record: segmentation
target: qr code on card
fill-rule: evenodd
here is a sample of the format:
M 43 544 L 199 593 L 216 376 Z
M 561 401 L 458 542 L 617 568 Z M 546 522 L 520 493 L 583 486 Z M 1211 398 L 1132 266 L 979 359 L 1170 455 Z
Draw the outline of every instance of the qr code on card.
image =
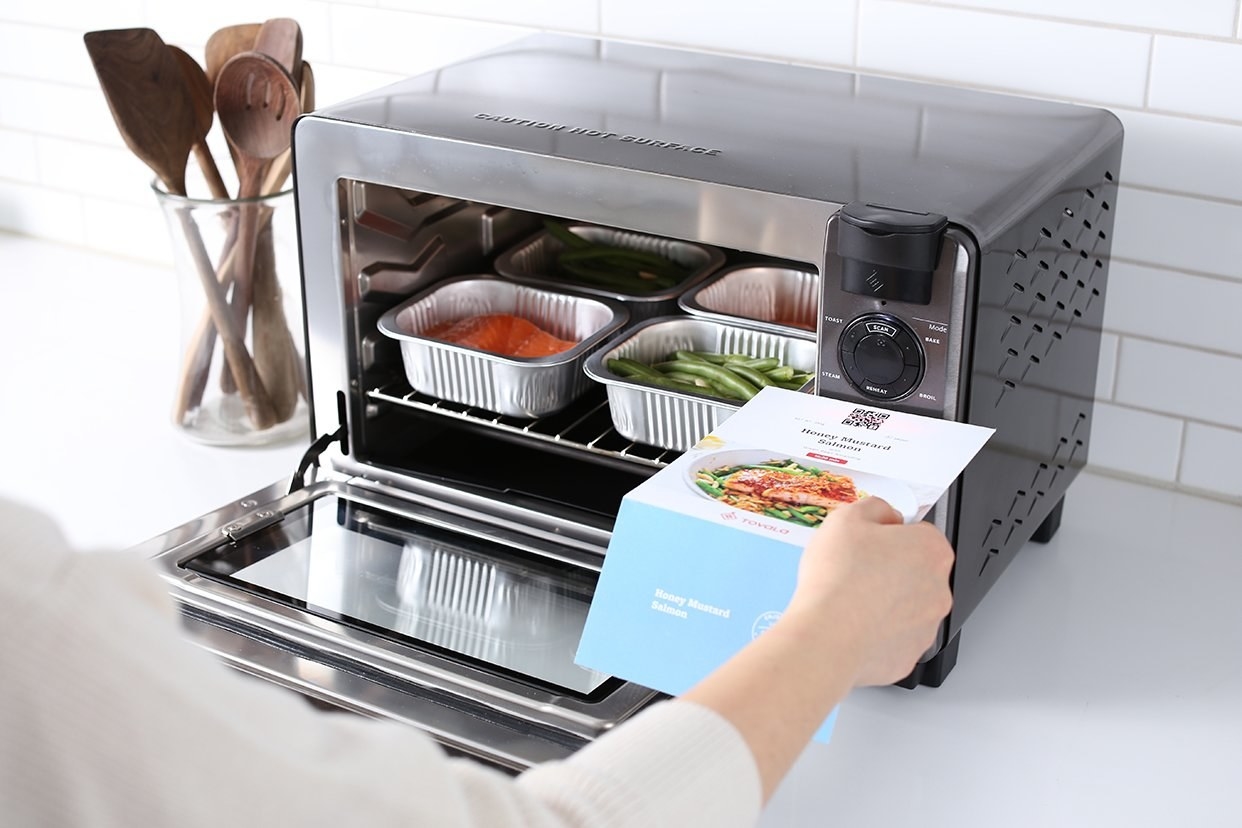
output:
M 878 430 L 883 422 L 889 417 L 889 413 L 860 408 L 856 408 L 842 421 L 842 425 Z

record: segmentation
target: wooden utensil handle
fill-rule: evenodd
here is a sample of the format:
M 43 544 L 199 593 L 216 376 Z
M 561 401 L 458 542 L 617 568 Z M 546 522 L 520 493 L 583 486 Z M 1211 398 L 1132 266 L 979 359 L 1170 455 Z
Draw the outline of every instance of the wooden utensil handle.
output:
M 218 167 L 208 146 L 204 141 L 198 141 L 193 148 L 196 159 L 203 173 L 213 198 L 219 200 L 225 200 L 229 198 L 229 194 Z
M 243 200 L 238 206 L 237 233 L 237 258 L 234 268 L 234 282 L 230 301 L 232 317 L 238 329 L 244 337 L 252 304 L 256 243 L 258 228 L 258 205 Z M 232 393 L 238 388 L 230 373 L 221 373 L 221 390 L 226 393 Z
M 173 413 L 173 422 L 182 423 L 187 414 L 199 406 L 210 378 L 210 368 L 216 340 L 216 329 L 209 306 L 203 310 L 184 356 L 181 375 Z M 238 259 L 237 231 L 238 217 L 234 216 L 225 242 L 219 268 L 219 282 L 222 295 L 226 295 L 233 282 Z M 304 364 L 298 359 L 297 376 L 298 390 L 303 398 L 308 398 Z M 266 210 L 260 218 L 259 233 L 262 239 L 274 216 L 274 211 Z M 296 354 L 291 332 L 286 329 L 285 333 L 289 339 L 288 347 Z M 221 376 L 232 376 L 227 365 Z M 230 382 L 228 392 L 232 393 L 236 386 Z
M 256 238 L 256 251 L 253 273 L 252 318 L 253 356 L 259 374 L 270 394 L 278 419 L 283 422 L 293 415 L 299 396 L 298 356 L 284 311 L 281 288 L 277 272 L 272 222 L 261 222 Z
M 258 374 L 252 359 L 238 331 L 197 226 L 190 215 L 183 211 L 177 211 L 188 246 L 204 291 L 211 316 L 224 348 L 226 361 L 241 394 L 249 417 L 256 428 L 263 430 L 277 423 L 276 415 L 270 398 Z

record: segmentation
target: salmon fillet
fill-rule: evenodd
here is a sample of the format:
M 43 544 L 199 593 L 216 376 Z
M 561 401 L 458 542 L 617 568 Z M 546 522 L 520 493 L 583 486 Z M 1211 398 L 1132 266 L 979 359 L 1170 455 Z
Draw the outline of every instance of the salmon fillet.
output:
M 525 318 L 511 314 L 498 313 L 472 316 L 457 321 L 437 324 L 424 331 L 422 335 L 442 341 L 509 356 L 524 357 L 546 356 L 563 352 L 574 346 L 578 342 L 558 339 Z
M 850 478 L 831 474 L 809 475 L 769 469 L 743 469 L 732 474 L 722 482 L 725 489 L 777 502 L 798 505 L 814 505 L 829 508 L 858 500 L 859 494 Z
M 577 344 L 576 342 L 560 339 L 536 327 L 526 338 L 515 344 L 511 341 L 512 348 L 511 355 L 518 357 L 537 357 L 548 356 L 564 352 Z

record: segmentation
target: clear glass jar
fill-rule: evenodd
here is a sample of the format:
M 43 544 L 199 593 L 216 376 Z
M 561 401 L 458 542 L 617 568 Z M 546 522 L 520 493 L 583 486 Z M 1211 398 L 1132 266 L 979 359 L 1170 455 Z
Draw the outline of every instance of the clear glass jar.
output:
M 189 438 L 211 445 L 263 445 L 309 438 L 309 413 L 295 209 L 292 190 L 247 200 L 203 200 L 169 194 L 157 181 L 152 186 L 164 214 L 172 242 L 181 302 L 181 340 L 182 366 L 171 419 Z

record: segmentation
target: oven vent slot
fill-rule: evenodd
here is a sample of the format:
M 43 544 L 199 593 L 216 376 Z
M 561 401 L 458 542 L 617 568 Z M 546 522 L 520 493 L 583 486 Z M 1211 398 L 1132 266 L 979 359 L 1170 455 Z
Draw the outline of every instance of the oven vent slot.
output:
M 1016 250 L 1005 273 L 1013 286 L 1002 307 L 1008 320 L 1000 335 L 1000 345 L 1003 352 L 998 370 L 1000 384 L 995 406 L 999 407 L 1008 392 L 1027 382 L 1029 374 L 1048 358 L 1077 322 L 1085 317 L 1101 296 L 1101 286 L 1094 281 L 1105 265 L 1095 251 L 1109 240 L 1102 227 L 1111 225 L 1106 214 L 1112 206 L 1090 188 L 1083 188 L 1079 202 L 1061 207 L 1055 223 L 1047 221 L 1028 247 Z
M 662 449 L 629 440 L 617 433 L 613 427 L 606 397 L 602 389 L 589 393 L 565 410 L 552 415 L 532 420 L 512 417 L 420 394 L 401 381 L 395 381 L 367 391 L 368 399 L 469 421 L 474 424 L 580 451 L 584 454 L 622 460 L 647 468 L 661 468 L 680 456 L 680 452 Z
M 1049 497 L 1058 498 L 1063 495 L 1066 486 L 1065 475 L 1070 469 L 1083 464 L 1086 450 L 1086 438 L 1090 431 L 1089 415 L 1079 410 L 1070 421 L 1067 433 L 1058 436 L 1051 452 L 1035 465 L 1029 483 L 1015 491 L 1004 516 L 992 519 L 980 543 L 980 547 L 984 550 L 976 576 L 981 578 L 995 559 L 1012 556 L 1023 543 L 1039 533 L 1038 522 L 1044 520 L 1048 507 L 1045 499 Z

